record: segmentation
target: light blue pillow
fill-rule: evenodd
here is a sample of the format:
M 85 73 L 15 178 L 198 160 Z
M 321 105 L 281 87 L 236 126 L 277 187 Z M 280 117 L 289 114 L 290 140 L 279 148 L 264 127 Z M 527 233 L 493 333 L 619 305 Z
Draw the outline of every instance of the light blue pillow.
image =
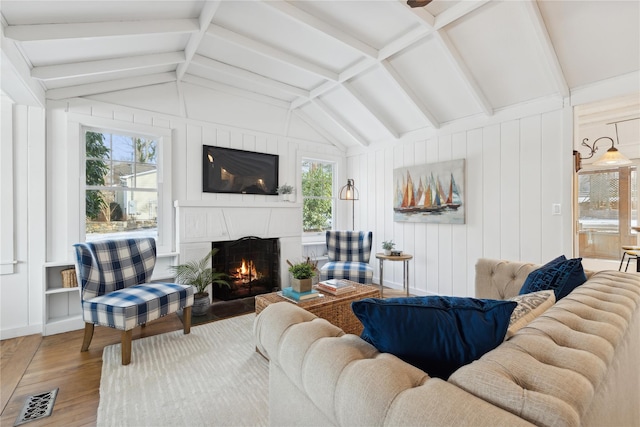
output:
M 503 342 L 509 323 L 511 314 L 517 305 L 516 301 L 508 301 L 436 296 L 382 299 L 370 298 L 352 302 L 352 310 L 364 326 L 362 338 L 376 347 L 379 351 L 393 354 L 405 361 L 427 372 L 430 376 L 445 379 L 458 368 L 477 359 Z
M 574 289 L 578 286 L 584 283 L 587 279 L 581 262 L 582 258 L 567 259 L 563 254 L 538 269 L 531 272 L 527 277 L 519 293 L 521 295 L 544 290 L 553 290 L 557 301 L 566 296 Z

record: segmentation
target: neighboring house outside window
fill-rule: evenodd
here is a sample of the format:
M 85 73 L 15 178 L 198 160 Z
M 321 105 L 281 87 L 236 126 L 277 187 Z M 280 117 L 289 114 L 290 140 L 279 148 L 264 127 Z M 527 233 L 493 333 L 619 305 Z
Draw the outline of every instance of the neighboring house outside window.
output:
M 621 245 L 637 245 L 637 232 L 630 227 L 638 226 L 638 182 L 637 167 L 635 166 L 604 169 L 582 169 L 578 175 L 578 211 L 578 222 L 579 256 L 588 258 L 611 259 L 620 260 Z
M 159 144 L 158 139 L 115 133 L 98 129 L 85 129 L 85 235 L 86 241 L 117 237 L 137 237 L 148 236 L 158 238 L 159 193 L 158 188 L 158 160 Z
M 333 229 L 334 223 L 334 213 L 335 201 L 334 188 L 335 164 L 330 162 L 303 158 L 301 166 L 303 209 L 303 232 L 310 234 L 322 234 L 324 237 L 324 231 Z

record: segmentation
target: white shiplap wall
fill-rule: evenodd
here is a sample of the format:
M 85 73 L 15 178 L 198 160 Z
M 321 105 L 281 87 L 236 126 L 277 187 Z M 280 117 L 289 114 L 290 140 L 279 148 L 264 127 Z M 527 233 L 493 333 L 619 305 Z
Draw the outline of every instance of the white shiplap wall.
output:
M 382 240 L 394 239 L 398 248 L 415 256 L 410 265 L 410 286 L 413 293 L 474 296 L 475 263 L 480 257 L 537 262 L 544 262 L 561 254 L 571 255 L 571 246 L 566 244 L 567 233 L 571 233 L 570 173 L 571 141 L 562 130 L 566 115 L 562 108 L 549 112 L 529 115 L 467 130 L 441 134 L 428 139 L 372 148 L 365 152 L 349 155 L 347 162 L 348 176 L 354 178 L 360 193 L 360 201 L 356 202 L 356 229 L 374 230 L 374 252 L 380 251 Z M 450 160 L 465 158 L 466 176 L 465 189 L 466 221 L 464 225 L 393 222 L 393 202 L 392 175 L 395 168 Z M 399 288 L 403 280 L 401 263 L 386 263 L 385 268 L 385 283 Z M 551 209 L 553 203 L 562 204 L 562 215 L 554 216 Z M 374 257 L 375 276 L 377 280 L 378 264 Z

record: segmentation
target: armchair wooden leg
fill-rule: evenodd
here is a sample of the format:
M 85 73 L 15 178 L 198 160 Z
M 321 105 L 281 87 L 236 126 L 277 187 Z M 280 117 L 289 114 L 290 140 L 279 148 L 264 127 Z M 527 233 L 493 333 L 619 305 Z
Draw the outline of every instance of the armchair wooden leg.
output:
M 191 321 L 192 308 L 190 305 L 189 307 L 185 307 L 183 310 L 183 316 L 184 334 L 188 334 L 190 333 Z
M 121 351 L 122 365 L 126 365 L 130 364 L 131 358 L 132 336 L 132 330 L 122 331 L 121 347 Z
M 94 330 L 94 324 L 92 323 L 85 323 L 84 337 L 81 349 L 81 352 L 85 352 L 88 351 L 89 346 L 93 336 Z

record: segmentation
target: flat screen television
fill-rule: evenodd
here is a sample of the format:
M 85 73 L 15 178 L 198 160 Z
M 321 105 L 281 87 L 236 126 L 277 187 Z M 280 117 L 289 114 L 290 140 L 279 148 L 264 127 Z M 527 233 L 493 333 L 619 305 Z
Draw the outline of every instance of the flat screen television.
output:
M 278 185 L 279 155 L 260 153 L 228 148 L 204 145 L 203 150 L 203 192 L 216 193 L 226 193 L 272 195 L 276 195 Z

